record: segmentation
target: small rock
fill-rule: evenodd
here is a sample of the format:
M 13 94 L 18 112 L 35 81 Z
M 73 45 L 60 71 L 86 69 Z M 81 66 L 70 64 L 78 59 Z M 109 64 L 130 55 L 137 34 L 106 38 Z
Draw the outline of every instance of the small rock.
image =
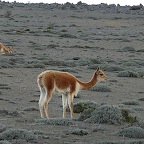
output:
M 109 93 L 105 93 L 103 94 L 105 97 L 109 97 Z
M 73 60 L 79 60 L 81 58 L 79 57 L 74 57 Z

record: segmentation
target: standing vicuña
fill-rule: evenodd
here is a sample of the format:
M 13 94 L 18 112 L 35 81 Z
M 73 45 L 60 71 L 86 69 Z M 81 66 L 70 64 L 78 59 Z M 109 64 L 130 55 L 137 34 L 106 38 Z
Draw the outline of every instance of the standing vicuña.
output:
M 37 81 L 39 89 L 40 89 L 39 110 L 40 109 L 41 118 L 45 117 L 49 118 L 48 111 L 48 104 L 52 97 L 52 93 L 55 91 L 61 93 L 62 95 L 63 113 L 63 118 L 65 118 L 66 113 L 66 109 L 67 103 L 67 101 L 70 109 L 71 118 L 73 118 L 73 98 L 78 94 L 79 90 L 85 90 L 90 88 L 100 81 L 106 80 L 107 78 L 103 71 L 98 68 L 94 74 L 93 75 L 92 79 L 88 82 L 83 82 L 79 80 L 74 76 L 71 74 L 67 72 L 63 72 L 59 71 L 49 70 L 45 71 L 38 75 Z
M 11 48 L 6 48 L 1 42 L 0 45 L 0 56 L 1 54 L 12 53 L 12 48 L 10 47 Z

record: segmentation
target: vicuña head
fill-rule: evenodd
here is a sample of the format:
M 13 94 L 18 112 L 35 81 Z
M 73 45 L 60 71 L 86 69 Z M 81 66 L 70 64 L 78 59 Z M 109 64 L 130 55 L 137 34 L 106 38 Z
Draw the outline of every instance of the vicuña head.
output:
M 12 53 L 12 49 L 13 51 L 12 47 L 8 48 L 6 48 L 1 42 L 0 45 L 0 55 L 3 54 L 9 53 L 8 54 Z
M 12 53 L 13 50 L 12 47 L 6 49 L 9 51 L 7 51 L 9 54 Z
M 37 80 L 38 86 L 40 90 L 39 108 L 40 110 L 41 118 L 45 117 L 49 118 L 48 111 L 48 104 L 52 97 L 52 93 L 55 91 L 61 93 L 62 95 L 63 113 L 63 118 L 65 118 L 66 114 L 66 107 L 68 102 L 68 106 L 69 104 L 71 118 L 73 118 L 73 102 L 74 96 L 76 96 L 78 94 L 79 90 L 85 90 L 90 88 L 97 84 L 99 82 L 107 79 L 107 77 L 102 70 L 99 69 L 99 66 L 96 71 L 94 73 L 90 81 L 86 82 L 83 82 L 81 81 L 71 74 L 67 72 L 63 72 L 59 71 L 49 70 L 45 71 L 38 75 Z

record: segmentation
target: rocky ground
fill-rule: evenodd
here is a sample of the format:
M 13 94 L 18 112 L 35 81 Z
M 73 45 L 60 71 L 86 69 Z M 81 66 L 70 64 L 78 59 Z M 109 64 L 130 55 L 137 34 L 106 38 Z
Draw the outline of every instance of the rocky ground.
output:
M 13 53 L 9 55 L 2 55 L 0 59 L 0 143 L 9 144 L 36 144 L 56 144 L 54 143 L 67 144 L 73 143 L 78 144 L 95 144 L 99 143 L 106 144 L 140 144 L 144 143 L 144 60 L 144 48 L 143 44 L 144 40 L 144 9 L 131 10 L 129 6 L 122 7 L 120 6 L 101 4 L 96 6 L 91 6 L 81 3 L 75 5 L 68 3 L 63 5 L 55 4 L 48 5 L 44 4 L 21 4 L 0 2 L 0 40 L 4 45 L 13 47 Z M 91 79 L 92 75 L 99 65 L 108 77 L 108 81 L 97 84 L 93 89 L 79 92 L 78 96 L 74 100 L 75 119 L 71 121 L 68 109 L 66 119 L 62 119 L 62 111 L 61 96 L 55 93 L 49 105 L 50 119 L 41 119 L 38 107 L 39 93 L 36 81 L 38 74 L 45 70 L 52 69 L 70 72 L 82 81 L 87 81 Z

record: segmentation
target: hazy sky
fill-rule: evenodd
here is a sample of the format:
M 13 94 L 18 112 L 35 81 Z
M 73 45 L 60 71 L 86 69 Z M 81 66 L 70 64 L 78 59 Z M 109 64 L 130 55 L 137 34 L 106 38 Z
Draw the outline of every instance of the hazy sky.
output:
M 55 3 L 60 3 L 60 4 L 68 2 L 76 4 L 77 2 L 82 1 L 83 3 L 92 4 L 98 4 L 102 3 L 113 4 L 120 4 L 121 6 L 124 5 L 139 5 L 140 3 L 144 5 L 144 0 L 3 0 L 5 1 L 14 2 L 14 1 L 18 2 L 29 3 L 41 3 L 39 2 L 48 3 L 53 3 L 57 2 Z

